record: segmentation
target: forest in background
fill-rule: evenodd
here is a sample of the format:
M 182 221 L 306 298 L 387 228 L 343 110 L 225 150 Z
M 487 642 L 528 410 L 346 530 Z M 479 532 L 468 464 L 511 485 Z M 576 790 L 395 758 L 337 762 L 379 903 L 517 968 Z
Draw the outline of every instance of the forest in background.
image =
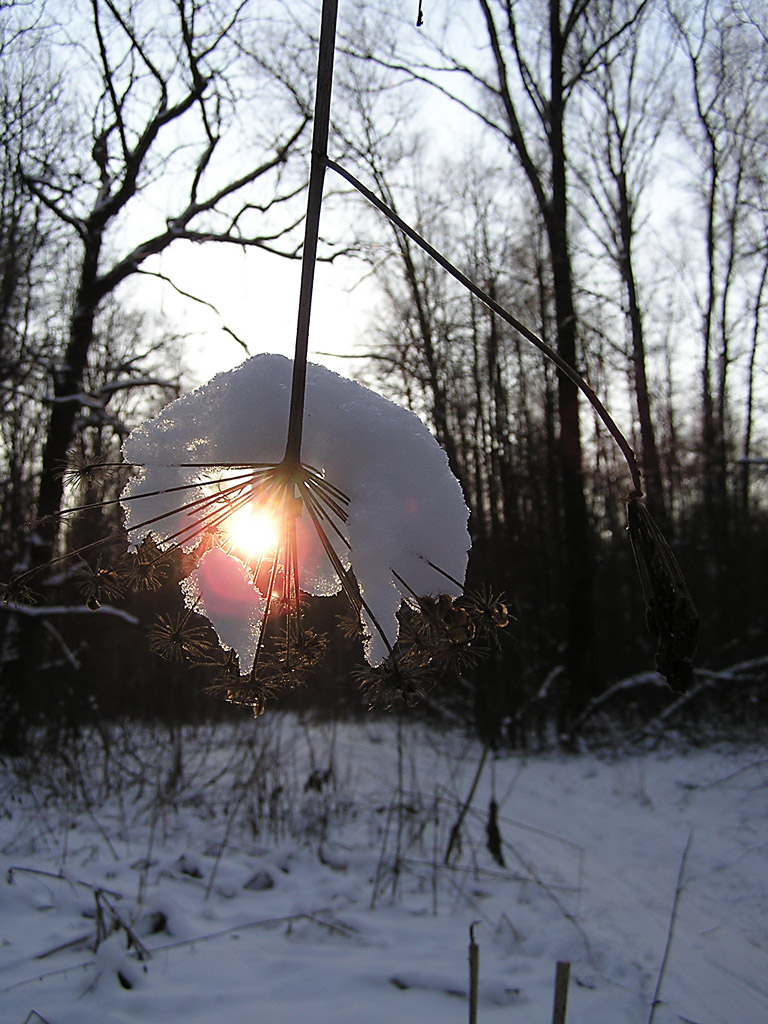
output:
M 465 273 L 585 375 L 632 441 L 643 469 L 648 504 L 677 555 L 703 623 L 691 696 L 682 699 L 660 687 L 626 526 L 624 500 L 633 487 L 617 449 L 570 382 L 329 172 L 324 257 L 350 258 L 379 285 L 382 301 L 353 365 L 361 379 L 425 417 L 447 454 L 471 508 L 470 585 L 502 594 L 514 619 L 491 657 L 432 691 L 427 706 L 473 723 L 483 737 L 516 741 L 621 722 L 636 733 L 654 723 L 707 736 L 721 724 L 763 723 L 766 707 L 768 565 L 765 306 L 768 251 L 768 22 L 759 3 L 603 0 L 466 0 L 424 5 L 425 27 L 414 29 L 415 5 L 343 4 L 330 152 Z M 114 555 L 96 546 L 69 562 L 50 559 L 108 535 L 120 517 L 115 502 L 125 478 L 88 475 L 78 492 L 65 472 L 98 460 L 115 461 L 129 430 L 181 391 L 184 339 L 132 301 L 131 282 L 160 271 L 157 256 L 182 242 L 256 247 L 286 260 L 298 256 L 311 111 L 317 8 L 172 1 L 158 20 L 155 5 L 94 1 L 85 4 L 4 3 L 0 8 L 0 83 L 4 138 L 0 171 L 0 384 L 2 388 L 0 579 L 50 563 L 33 581 L 34 605 L 13 590 L 1 611 L 0 730 L 6 750 L 23 743 L 31 726 L 46 725 L 53 738 L 96 715 L 195 716 L 223 713 L 201 690 L 206 670 L 162 663 L 141 640 L 154 615 L 182 606 L 173 570 L 157 593 L 110 594 L 95 616 L 85 605 L 93 575 Z M 349 678 L 354 646 L 341 638 L 314 684 L 289 699 L 358 709 L 362 702 Z M 60 509 L 77 502 L 94 507 L 61 530 Z M 320 628 L 336 631 L 337 606 L 314 609 Z

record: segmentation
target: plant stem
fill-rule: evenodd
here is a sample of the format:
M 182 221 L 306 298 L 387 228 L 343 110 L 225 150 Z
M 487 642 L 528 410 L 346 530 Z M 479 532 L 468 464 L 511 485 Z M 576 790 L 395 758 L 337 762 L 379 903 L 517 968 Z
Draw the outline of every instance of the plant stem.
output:
M 489 744 L 485 743 L 468 795 L 460 809 L 457 819 L 452 827 L 443 861 L 444 865 L 448 866 L 453 852 L 458 842 L 462 825 L 470 806 L 479 782 L 490 748 Z
M 624 435 L 592 388 L 578 372 L 553 349 L 457 268 L 352 174 L 334 161 L 329 159 L 326 165 L 345 179 L 454 278 L 553 362 L 562 373 L 574 382 L 586 397 L 616 442 L 626 461 L 635 491 L 629 497 L 642 497 L 643 489 L 640 471 L 636 456 Z
M 680 863 L 666 941 L 649 1015 L 648 1024 L 653 1024 L 657 1008 L 661 1001 L 660 994 L 672 943 L 680 899 L 684 884 L 686 865 L 692 843 L 693 836 L 691 832 L 688 837 Z
M 307 362 L 309 328 L 325 169 L 327 162 L 327 149 L 329 129 L 337 12 L 337 0 L 323 0 L 320 34 L 311 159 L 301 277 L 288 432 L 284 462 L 295 466 L 299 464 L 302 435 Z

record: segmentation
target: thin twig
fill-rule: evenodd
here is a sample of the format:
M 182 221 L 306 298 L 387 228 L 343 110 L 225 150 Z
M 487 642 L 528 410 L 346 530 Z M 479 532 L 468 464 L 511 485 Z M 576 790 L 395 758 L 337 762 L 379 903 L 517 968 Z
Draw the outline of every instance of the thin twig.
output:
M 490 747 L 486 742 L 483 749 L 470 790 L 463 804 L 460 809 L 458 817 L 451 830 L 448 843 L 443 861 L 445 865 L 449 864 L 451 856 L 458 841 L 461 828 L 474 796 Z
M 222 930 L 186 939 L 178 940 L 153 947 L 150 952 L 155 953 L 184 947 L 218 939 L 236 933 L 256 928 L 269 927 L 284 924 L 288 926 L 300 921 L 308 921 L 316 924 L 332 933 L 336 933 L 351 938 L 356 932 L 355 927 L 336 920 L 325 920 L 317 915 L 324 912 L 320 910 L 318 913 L 300 912 L 273 918 L 267 918 L 229 927 Z
M 634 487 L 633 497 L 642 497 L 643 491 L 640 469 L 634 452 L 624 435 L 592 388 L 574 368 L 530 329 L 510 313 L 457 268 L 351 173 L 330 158 L 326 165 L 345 179 L 454 278 L 547 357 L 567 377 L 582 391 L 616 442 L 626 461 Z
M 214 304 L 193 293 L 187 292 L 175 283 L 171 278 L 159 272 L 138 268 L 136 273 L 157 278 L 167 284 L 180 295 L 197 303 L 205 306 L 215 313 L 220 319 L 220 329 L 225 333 L 231 336 L 236 343 L 245 351 L 246 357 L 251 355 L 247 343 L 242 339 L 225 323 L 222 315 Z
M 337 920 L 327 920 L 317 915 L 324 913 L 322 910 L 315 913 L 300 912 L 288 915 L 248 922 L 211 933 L 166 943 L 151 948 L 147 951 L 152 954 L 198 944 L 255 928 L 267 927 L 285 924 L 289 926 L 298 921 L 309 921 L 334 933 L 350 938 L 356 934 L 356 927 Z M 86 969 L 96 963 L 94 957 L 86 960 L 17 981 L 0 989 L 1 995 L 26 985 L 76 970 Z
M 124 898 L 122 893 L 112 890 L 107 889 L 79 879 L 71 877 L 60 872 L 51 872 L 47 870 L 17 865 L 13 865 L 8 868 L 7 877 L 8 881 L 12 884 L 15 875 L 21 873 L 29 874 L 42 877 L 65 882 L 72 887 L 77 886 L 83 887 L 93 892 L 99 891 L 116 899 L 120 899 Z
M 225 828 L 224 836 L 219 844 L 214 862 L 206 888 L 204 899 L 208 900 L 212 891 L 223 854 L 227 846 L 234 825 L 243 803 L 250 792 L 250 787 L 257 773 L 262 770 L 262 766 L 257 761 L 250 774 L 240 787 L 241 791 L 233 809 L 229 813 Z
M 660 993 L 673 939 L 675 926 L 680 899 L 683 888 L 685 871 L 687 860 L 692 843 L 692 832 L 688 837 L 681 859 L 677 879 L 675 893 L 668 928 L 665 947 L 659 971 L 648 1020 L 648 1024 L 653 1024 L 657 1006 L 660 1004 Z

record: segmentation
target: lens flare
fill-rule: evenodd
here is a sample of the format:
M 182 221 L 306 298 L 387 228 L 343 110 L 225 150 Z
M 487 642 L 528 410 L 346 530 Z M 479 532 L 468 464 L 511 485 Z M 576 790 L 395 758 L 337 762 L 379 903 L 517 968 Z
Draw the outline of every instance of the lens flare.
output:
M 264 510 L 249 505 L 234 513 L 227 521 L 225 528 L 235 551 L 252 558 L 270 554 L 277 548 L 279 540 L 278 527 L 273 516 Z

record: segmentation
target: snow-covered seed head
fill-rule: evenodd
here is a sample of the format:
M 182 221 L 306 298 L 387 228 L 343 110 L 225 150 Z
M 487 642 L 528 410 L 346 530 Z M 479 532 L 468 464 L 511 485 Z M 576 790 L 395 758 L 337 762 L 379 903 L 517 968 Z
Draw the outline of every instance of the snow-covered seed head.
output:
M 143 469 L 122 494 L 130 539 L 135 543 L 147 536 L 188 550 L 209 546 L 183 585 L 187 606 L 208 616 L 224 647 L 236 651 L 243 671 L 260 659 L 269 616 L 296 617 L 301 593 L 321 597 L 343 592 L 362 627 L 366 660 L 374 667 L 390 657 L 397 642 L 402 602 L 417 610 L 422 595 L 460 597 L 470 543 L 467 527 L 468 509 L 442 449 L 419 418 L 367 389 L 320 366 L 308 365 L 301 462 L 284 458 L 292 363 L 279 355 L 258 355 L 177 401 L 130 436 L 124 449 L 127 460 Z
M 98 562 L 84 574 L 87 598 L 95 603 L 127 589 L 153 591 L 170 575 L 172 552 L 183 569 L 184 612 L 161 616 L 149 634 L 151 648 L 164 657 L 213 666 L 219 672 L 212 688 L 217 694 L 260 710 L 275 687 L 298 686 L 321 657 L 326 641 L 303 625 L 303 598 L 345 595 L 372 674 L 410 701 L 444 672 L 460 670 L 475 661 L 482 648 L 470 613 L 454 602 L 462 595 L 469 547 L 468 508 L 443 450 L 418 417 L 356 383 L 311 363 L 307 369 L 301 456 L 287 452 L 288 412 L 293 363 L 282 356 L 261 354 L 176 401 L 131 434 L 124 446 L 125 465 L 135 472 L 120 496 L 131 553 L 111 568 Z M 74 475 L 86 482 L 95 466 L 86 462 Z M 218 638 L 206 627 L 198 616 L 206 616 Z M 96 507 L 90 503 L 67 513 Z

